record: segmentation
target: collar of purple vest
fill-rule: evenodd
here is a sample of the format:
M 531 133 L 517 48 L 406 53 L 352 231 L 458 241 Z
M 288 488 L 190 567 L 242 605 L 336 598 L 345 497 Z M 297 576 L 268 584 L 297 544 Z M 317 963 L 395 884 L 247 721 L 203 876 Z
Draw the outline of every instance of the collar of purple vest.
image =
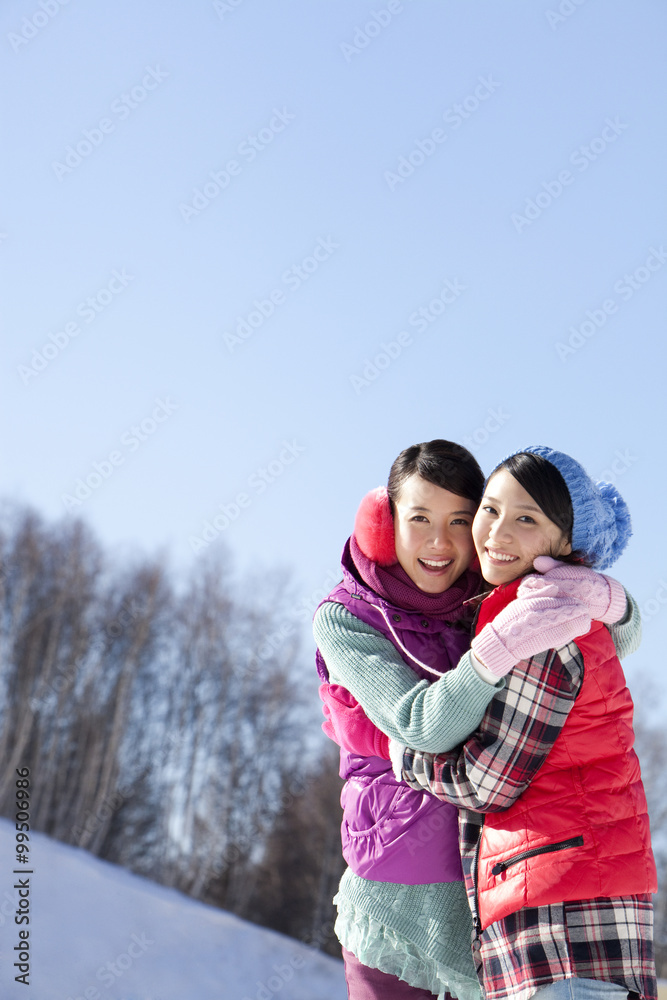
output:
M 433 681 L 457 664 L 462 654 L 469 648 L 470 638 L 469 618 L 471 613 L 460 607 L 460 621 L 453 621 L 453 614 L 447 618 L 430 615 L 422 611 L 407 610 L 379 595 L 360 579 L 347 544 L 342 558 L 343 580 L 322 603 L 332 601 L 341 604 L 356 617 L 386 636 L 399 651 L 404 659 L 416 672 L 418 676 Z M 328 681 L 328 669 L 318 649 L 316 658 L 319 676 L 323 680 Z

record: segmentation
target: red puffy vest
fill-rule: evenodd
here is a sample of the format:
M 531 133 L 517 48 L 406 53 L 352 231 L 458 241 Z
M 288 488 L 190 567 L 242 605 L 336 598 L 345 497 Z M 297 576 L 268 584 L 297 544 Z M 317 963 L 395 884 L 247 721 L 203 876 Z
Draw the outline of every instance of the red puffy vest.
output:
M 509 809 L 485 814 L 479 849 L 477 873 L 478 910 L 482 928 L 523 908 L 598 897 L 612 897 L 655 892 L 657 888 L 656 868 L 651 848 L 648 810 L 637 756 L 634 750 L 633 705 L 611 636 L 603 624 L 594 621 L 588 634 L 575 640 L 584 660 L 584 680 L 565 723 L 545 761 L 530 784 Z M 493 617 L 515 597 L 520 580 L 490 594 Z M 487 612 L 478 623 L 478 631 L 489 618 Z

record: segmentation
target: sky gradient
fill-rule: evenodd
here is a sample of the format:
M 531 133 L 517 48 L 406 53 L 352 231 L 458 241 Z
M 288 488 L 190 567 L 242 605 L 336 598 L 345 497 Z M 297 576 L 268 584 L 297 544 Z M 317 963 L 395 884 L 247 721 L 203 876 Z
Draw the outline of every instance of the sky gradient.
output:
M 665 291 L 667 286 L 665 6 L 653 1 L 545 0 L 507 4 L 435 0 L 317 2 L 310 0 L 85 5 L 75 0 L 10 1 L 0 11 L 5 101 L 4 209 L 0 220 L 5 336 L 2 497 L 32 504 L 49 519 L 80 514 L 116 552 L 164 552 L 179 573 L 205 548 L 226 545 L 240 572 L 291 568 L 298 597 L 294 621 L 305 628 L 316 595 L 334 583 L 339 556 L 362 494 L 383 482 L 398 451 L 415 442 L 443 436 L 470 446 L 486 472 L 509 451 L 538 442 L 573 454 L 592 474 L 615 481 L 633 514 L 634 538 L 614 570 L 645 610 L 645 646 L 629 663 L 664 678 L 659 638 L 667 618 L 667 570 L 664 563 Z

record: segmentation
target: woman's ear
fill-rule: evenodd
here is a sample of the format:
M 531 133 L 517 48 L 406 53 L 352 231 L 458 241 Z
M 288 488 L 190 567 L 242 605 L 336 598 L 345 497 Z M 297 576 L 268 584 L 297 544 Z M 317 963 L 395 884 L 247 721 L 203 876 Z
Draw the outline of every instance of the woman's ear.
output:
M 572 547 L 571 542 L 564 537 L 561 542 L 557 555 L 560 556 L 570 555 L 572 552 Z
M 397 563 L 394 535 L 394 525 L 389 498 L 386 487 L 378 487 L 365 495 L 360 504 L 355 519 L 354 536 L 359 547 L 366 557 L 381 566 L 388 566 Z

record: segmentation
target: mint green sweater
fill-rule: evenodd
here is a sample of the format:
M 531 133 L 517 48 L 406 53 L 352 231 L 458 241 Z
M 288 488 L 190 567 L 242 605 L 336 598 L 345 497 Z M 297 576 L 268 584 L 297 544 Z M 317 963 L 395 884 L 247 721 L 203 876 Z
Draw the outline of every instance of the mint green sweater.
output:
M 490 700 L 505 681 L 489 684 L 479 676 L 472 665 L 470 654 L 464 654 L 458 666 L 433 684 L 418 680 L 390 641 L 337 603 L 322 604 L 314 618 L 314 636 L 329 669 L 331 683 L 341 684 L 355 696 L 373 722 L 389 736 L 413 748 L 441 752 L 456 746 L 476 728 Z M 342 945 L 366 965 L 394 975 L 418 987 L 440 995 L 446 989 L 461 1000 L 480 1000 L 481 995 L 471 956 L 472 921 L 463 882 L 408 886 L 362 879 L 347 868 L 334 899 L 338 909 L 336 932 Z M 641 616 L 630 594 L 625 618 L 610 629 L 621 659 L 638 648 L 641 634 Z

